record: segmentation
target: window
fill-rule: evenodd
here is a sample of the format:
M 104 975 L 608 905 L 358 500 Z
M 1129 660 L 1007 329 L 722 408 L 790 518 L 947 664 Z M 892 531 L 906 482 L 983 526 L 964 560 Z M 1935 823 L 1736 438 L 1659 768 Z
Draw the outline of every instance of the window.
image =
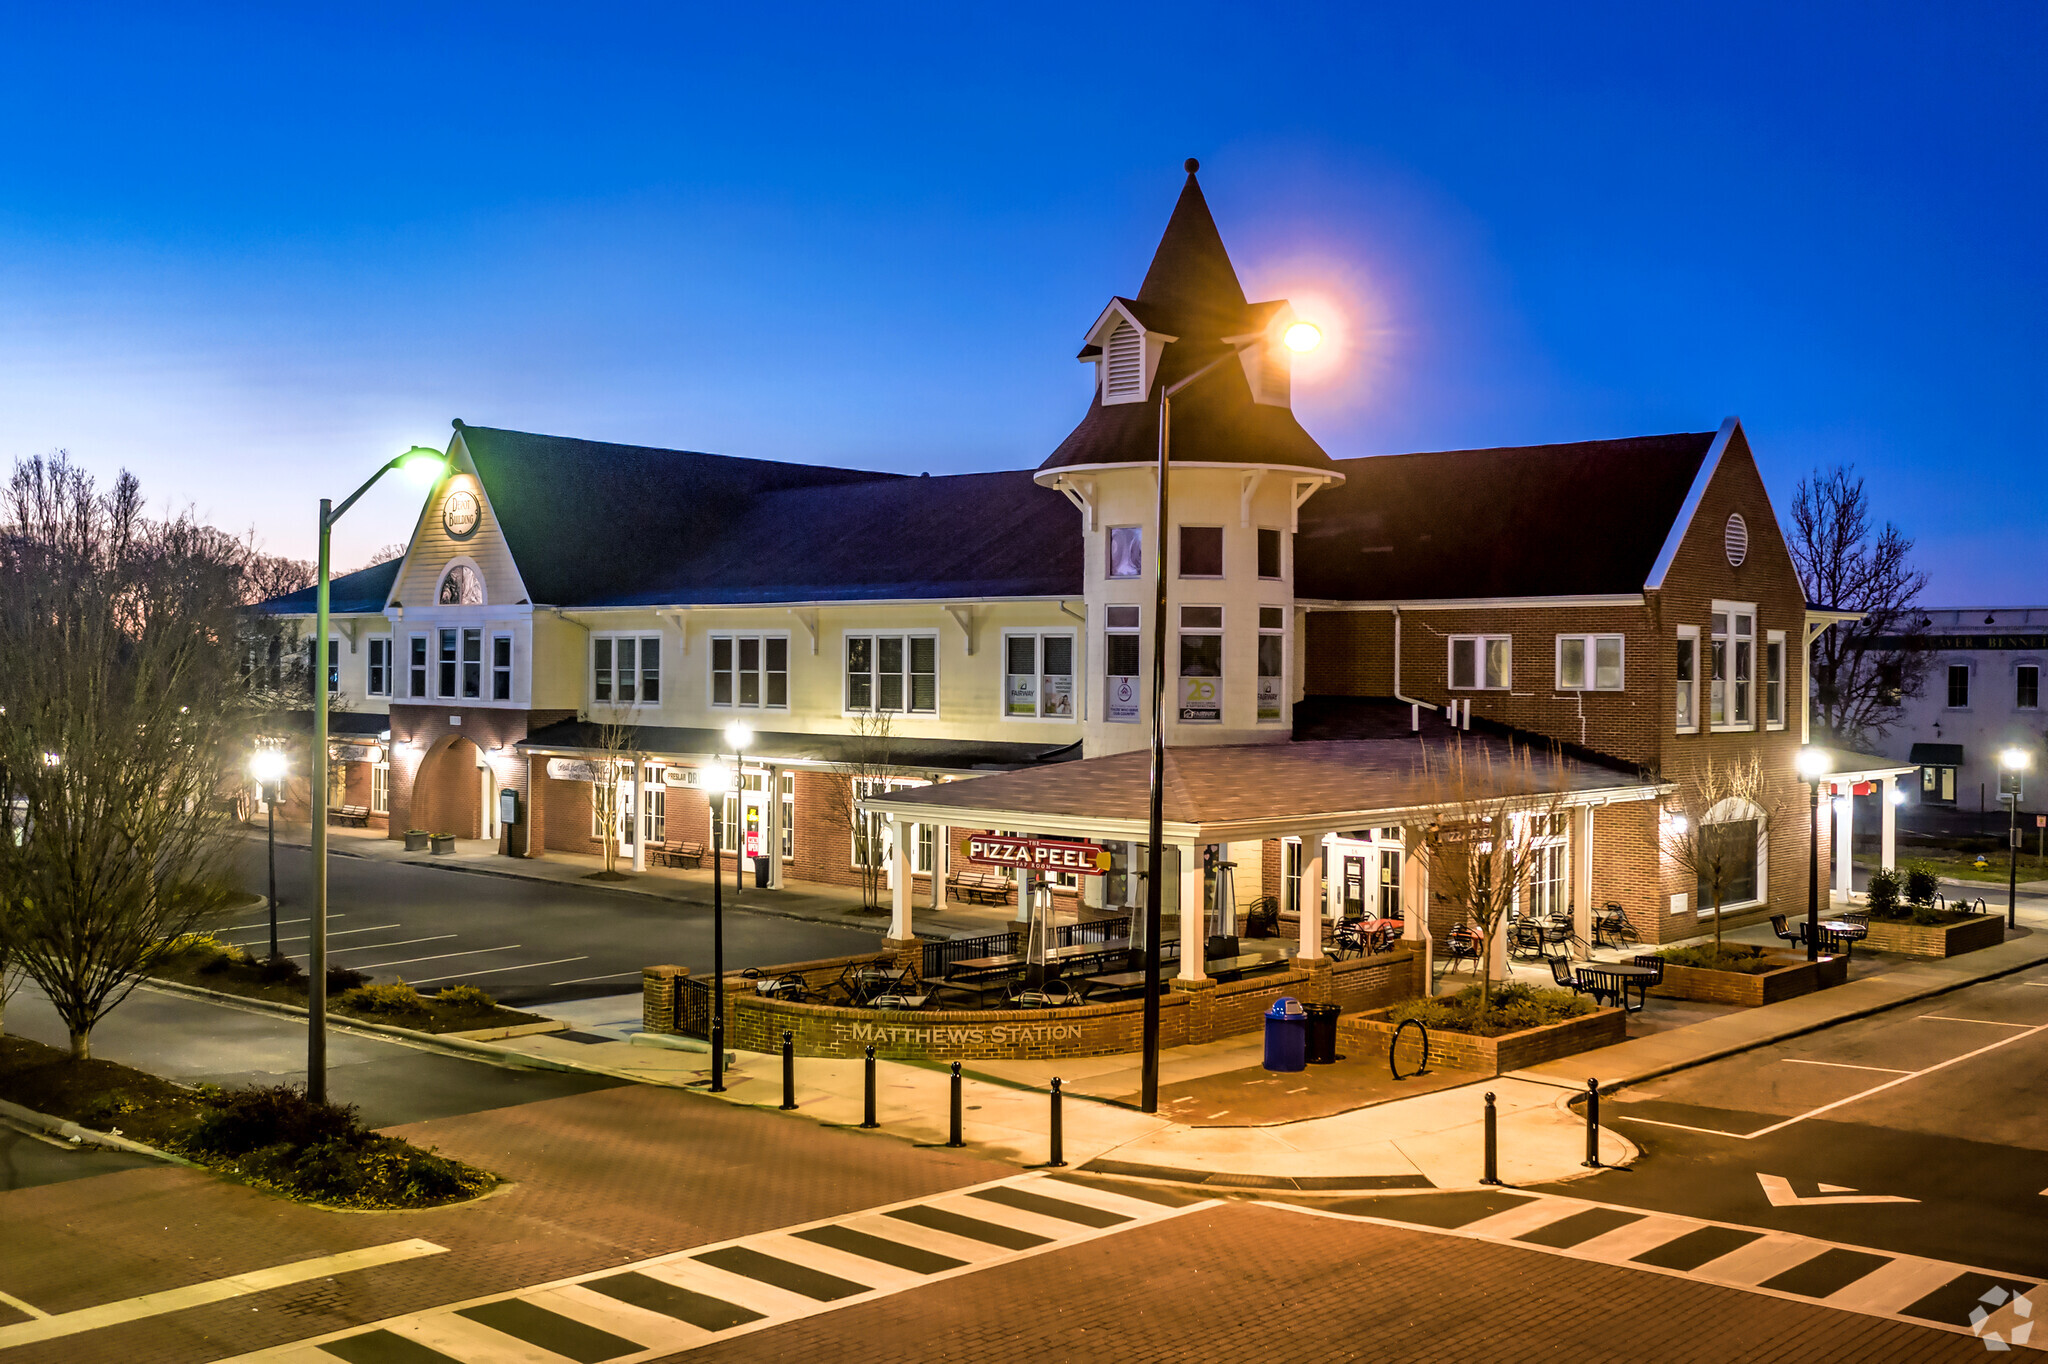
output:
M 340 672 L 339 649 L 340 645 L 338 640 L 330 639 L 327 643 L 326 668 L 326 687 L 329 695 L 336 695 L 339 691 Z
M 593 669 L 591 695 L 593 702 L 611 705 L 657 705 L 660 700 L 660 662 L 661 636 L 592 636 Z
M 1104 668 L 1105 676 L 1104 718 L 1110 722 L 1135 724 L 1141 719 L 1140 634 L 1141 607 L 1112 605 L 1105 608 Z
M 368 640 L 367 694 L 374 696 L 389 696 L 391 691 L 391 658 L 392 640 L 388 637 L 375 637 Z
M 781 856 L 785 859 L 793 859 L 795 854 L 794 844 L 795 802 L 794 773 L 784 772 L 781 777 L 781 813 L 780 828 Z
M 1766 636 L 1765 659 L 1765 719 L 1767 727 L 1775 729 L 1783 728 L 1786 722 L 1785 709 L 1785 635 L 1783 631 L 1769 631 Z
M 642 813 L 642 838 L 647 846 L 659 845 L 666 841 L 665 807 L 667 790 L 659 768 L 649 768 L 644 789 L 645 803 Z
M 1698 658 L 1699 632 L 1697 627 L 1689 626 L 1679 628 L 1674 664 L 1676 729 L 1680 732 L 1697 732 L 1698 724 L 1699 663 Z
M 1970 703 L 1970 667 L 1966 664 L 1951 664 L 1947 670 L 1947 707 L 1956 709 L 1967 708 Z
M 492 637 L 491 678 L 491 688 L 490 699 L 497 701 L 510 701 L 512 697 L 512 660 L 513 640 L 510 634 L 497 634 Z
M 1074 637 L 1070 632 L 1007 634 L 1004 639 L 1005 671 L 1004 716 L 1074 719 Z
M 450 566 L 441 582 L 437 596 L 438 603 L 444 605 L 480 606 L 486 603 L 482 578 L 475 569 L 465 564 L 458 564 Z
M 1178 573 L 1181 578 L 1223 576 L 1223 531 L 1221 527 L 1183 526 L 1179 528 L 1179 558 Z
M 1449 640 L 1449 684 L 1452 689 L 1506 689 L 1510 686 L 1511 644 L 1508 636 L 1451 636 Z
M 458 630 L 451 628 L 445 628 L 438 631 L 437 680 L 438 684 L 437 695 L 444 698 L 454 698 L 457 694 Z
M 1135 526 L 1114 526 L 1108 530 L 1106 576 L 1110 578 L 1136 578 L 1142 574 L 1142 528 Z
M 1567 864 L 1566 847 L 1561 843 L 1552 843 L 1547 846 L 1537 846 L 1533 850 L 1529 891 L 1524 910 L 1525 915 L 1539 916 L 1564 915 L 1569 912 L 1569 899 L 1567 893 Z
M 711 636 L 711 705 L 786 709 L 788 705 L 788 640 L 786 636 Z
M 1715 602 L 1713 608 L 1709 668 L 1709 718 L 1713 728 L 1753 728 L 1752 708 L 1755 638 L 1754 606 Z
M 1759 822 L 1753 818 L 1705 824 L 1701 828 L 1703 861 L 1719 859 L 1723 878 L 1721 905 L 1722 910 L 1758 901 L 1759 897 Z M 1697 886 L 1696 905 L 1702 917 L 1710 917 L 1714 909 L 1713 888 L 1708 877 L 1702 873 Z
M 935 635 L 847 635 L 846 640 L 846 709 L 850 711 L 876 710 L 885 712 L 936 713 L 936 672 L 937 639 Z
M 1260 607 L 1259 612 L 1259 634 L 1257 646 L 1257 721 L 1274 722 L 1282 719 L 1282 697 L 1284 685 L 1285 641 L 1285 607 Z
M 1557 691 L 1618 691 L 1623 689 L 1623 637 L 1619 635 L 1569 635 L 1557 637 Z
M 389 801 L 390 767 L 387 761 L 371 765 L 371 798 L 370 807 L 371 813 L 388 815 L 390 808 Z
M 424 635 L 412 635 L 409 641 L 409 695 L 415 698 L 424 698 L 428 696 L 428 638 Z
M 1257 531 L 1257 575 L 1263 579 L 1278 579 L 1283 576 L 1282 559 L 1282 540 L 1279 529 L 1261 528 Z
M 483 648 L 481 629 L 469 628 L 461 631 L 462 693 L 463 699 L 482 699 Z
M 1286 840 L 1281 843 L 1282 867 L 1282 889 L 1281 912 L 1299 915 L 1300 903 L 1303 855 L 1303 844 L 1298 840 Z
M 2034 664 L 2022 664 L 2016 668 L 2016 707 L 2022 709 L 2039 709 L 2039 696 L 2040 667 Z
M 1180 685 L 1179 718 L 1183 723 L 1221 723 L 1223 645 L 1222 626 L 1223 609 L 1219 606 L 1183 606 L 1180 610 Z

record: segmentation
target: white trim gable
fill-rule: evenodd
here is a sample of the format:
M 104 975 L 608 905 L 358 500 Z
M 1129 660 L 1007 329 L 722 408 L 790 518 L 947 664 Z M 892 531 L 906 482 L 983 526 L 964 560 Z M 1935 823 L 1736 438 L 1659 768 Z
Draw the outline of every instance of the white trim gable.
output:
M 1148 331 L 1119 299 L 1112 299 L 1086 333 L 1084 343 L 1098 348 L 1099 354 L 1083 358 L 1097 367 L 1098 401 L 1104 405 L 1144 402 L 1149 396 L 1165 345 L 1179 339 L 1174 336 Z M 1118 382 L 1116 393 L 1112 394 L 1112 359 L 1112 344 L 1124 327 L 1134 333 L 1141 348 L 1138 355 L 1139 371 L 1135 384 Z
M 1661 589 L 1678 551 L 1734 434 L 1740 430 L 1739 418 L 1731 415 L 1723 421 L 1698 470 L 1680 510 L 1673 522 L 1644 587 L 1647 591 Z
M 485 527 L 479 531 L 479 536 L 487 534 L 501 545 L 513 583 L 510 594 L 487 592 L 487 599 L 497 605 L 502 596 L 507 603 L 531 602 L 531 597 L 503 532 L 488 490 L 469 453 L 460 429 L 453 433 L 447 451 L 451 469 L 429 489 L 424 499 L 412 533 L 407 542 L 407 553 L 393 579 L 384 608 L 387 613 L 404 599 L 400 595 L 412 570 L 412 553 L 435 508 L 439 507 L 449 478 L 466 474 L 474 485 L 483 507 Z M 472 553 L 455 556 L 464 559 L 489 581 L 481 565 Z M 428 599 L 410 603 L 415 607 L 431 607 L 437 604 L 430 594 Z M 446 569 L 445 563 L 434 575 L 433 588 L 437 589 Z

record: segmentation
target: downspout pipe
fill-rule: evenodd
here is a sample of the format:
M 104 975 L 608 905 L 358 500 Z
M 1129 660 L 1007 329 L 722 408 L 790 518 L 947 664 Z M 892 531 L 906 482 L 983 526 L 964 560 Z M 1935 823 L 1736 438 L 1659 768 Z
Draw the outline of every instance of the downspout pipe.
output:
M 1393 692 L 1395 699 L 1432 712 L 1439 710 L 1436 705 L 1403 694 L 1401 688 L 1401 667 L 1402 621 L 1401 608 L 1397 603 L 1389 607 L 1393 617 Z

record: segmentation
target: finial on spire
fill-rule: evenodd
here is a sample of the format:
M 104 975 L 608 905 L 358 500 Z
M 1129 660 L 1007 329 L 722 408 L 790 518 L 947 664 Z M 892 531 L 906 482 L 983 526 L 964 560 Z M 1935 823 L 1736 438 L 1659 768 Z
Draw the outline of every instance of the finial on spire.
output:
M 1191 157 L 1186 159 L 1184 164 L 1184 168 L 1188 174 L 1193 175 L 1199 170 L 1200 162 L 1195 158 Z

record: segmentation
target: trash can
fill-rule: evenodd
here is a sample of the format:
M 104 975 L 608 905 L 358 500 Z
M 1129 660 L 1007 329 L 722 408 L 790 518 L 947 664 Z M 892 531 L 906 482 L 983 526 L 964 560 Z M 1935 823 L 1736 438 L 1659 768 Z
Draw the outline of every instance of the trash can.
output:
M 1337 1005 L 1312 1003 L 1305 1006 L 1305 1060 L 1311 1064 L 1333 1064 L 1336 1060 L 1337 1025 L 1341 1010 Z
M 757 857 L 753 859 L 756 887 L 762 889 L 768 888 L 770 884 L 770 861 L 765 857 Z
M 1265 1015 L 1264 1050 L 1264 1069 L 1275 1072 L 1299 1072 L 1305 1068 L 1305 1049 L 1306 1015 L 1300 1003 L 1291 997 L 1283 997 L 1275 1000 Z

